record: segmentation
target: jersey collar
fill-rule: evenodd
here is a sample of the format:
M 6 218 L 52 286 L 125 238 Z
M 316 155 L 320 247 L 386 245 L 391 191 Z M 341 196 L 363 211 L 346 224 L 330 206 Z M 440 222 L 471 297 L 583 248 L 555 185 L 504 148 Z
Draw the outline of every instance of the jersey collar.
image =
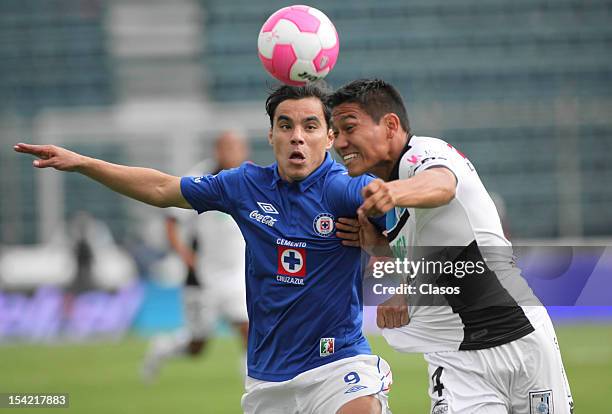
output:
M 295 183 L 298 187 L 299 191 L 302 192 L 306 191 L 309 187 L 320 179 L 330 169 L 333 164 L 333 161 L 330 154 L 326 150 L 326 154 L 325 158 L 319 167 L 308 176 L 304 179 L 300 181 Z M 278 183 L 283 181 L 279 174 L 277 162 L 276 164 L 275 162 L 273 172 L 274 170 L 273 178 L 271 183 L 271 187 L 273 188 L 277 187 Z
M 398 180 L 399 178 L 399 168 L 400 166 L 401 160 L 404 154 L 410 150 L 411 148 L 410 142 L 413 136 L 409 136 L 404 148 L 402 150 L 397 159 L 390 176 L 388 180 L 389 181 Z

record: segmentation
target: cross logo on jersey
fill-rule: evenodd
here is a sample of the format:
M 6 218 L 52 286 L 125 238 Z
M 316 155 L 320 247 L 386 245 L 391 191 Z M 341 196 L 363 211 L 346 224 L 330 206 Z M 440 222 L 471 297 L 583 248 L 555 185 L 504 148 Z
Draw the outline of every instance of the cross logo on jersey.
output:
M 281 246 L 277 246 L 278 256 L 278 268 L 277 270 L 278 274 L 296 277 L 306 277 L 306 249 Z
M 320 236 L 325 237 L 329 237 L 333 232 L 335 227 L 334 224 L 334 218 L 332 214 L 326 213 L 322 213 L 317 215 L 313 221 L 313 228 L 316 233 Z

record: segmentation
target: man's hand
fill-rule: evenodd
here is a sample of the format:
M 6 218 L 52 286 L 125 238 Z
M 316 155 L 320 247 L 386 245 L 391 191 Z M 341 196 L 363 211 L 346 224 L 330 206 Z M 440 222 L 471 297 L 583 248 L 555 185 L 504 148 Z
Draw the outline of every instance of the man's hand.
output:
M 409 324 L 408 307 L 406 295 L 396 294 L 389 299 L 377 306 L 377 326 L 380 328 L 397 328 Z
M 34 155 L 39 158 L 33 161 L 33 165 L 38 168 L 45 168 L 50 167 L 62 171 L 76 171 L 108 187 L 114 191 L 139 201 L 158 207 L 171 207 L 192 208 L 183 196 L 180 187 L 181 178 L 166 174 L 153 169 L 127 166 L 109 163 L 105 161 L 81 155 L 63 148 L 52 145 L 35 145 L 19 143 L 13 147 L 16 152 Z
M 359 214 L 358 219 L 344 218 L 339 218 L 336 224 L 337 231 L 336 236 L 342 239 L 342 244 L 346 246 L 356 247 L 360 247 L 371 256 L 381 256 L 392 257 L 392 252 L 387 241 L 386 236 L 377 229 L 363 214 Z
M 194 250 L 185 245 L 180 237 L 178 224 L 176 217 L 168 216 L 165 221 L 166 225 L 166 236 L 171 247 L 181 258 L 186 266 L 191 270 L 195 270 L 196 256 Z
M 30 154 L 39 158 L 33 161 L 33 165 L 38 168 L 44 168 L 51 167 L 63 171 L 75 171 L 82 165 L 86 157 L 63 148 L 52 145 L 36 145 L 20 143 L 14 146 L 14 150 L 18 152 Z
M 187 251 L 183 254 L 181 254 L 181 257 L 185 264 L 188 268 L 189 269 L 193 271 L 195 270 L 195 255 L 193 251 Z
M 336 236 L 341 239 L 344 246 L 357 247 L 361 247 L 360 236 L 360 225 L 358 220 L 354 219 L 341 217 L 337 219 L 336 226 L 337 231 Z
M 358 210 L 358 212 L 367 216 L 372 217 L 380 216 L 388 212 L 396 206 L 396 197 L 392 186 L 380 179 L 375 179 L 362 189 L 362 193 L 364 201 Z
M 395 207 L 434 208 L 448 204 L 454 199 L 456 194 L 457 180 L 456 175 L 448 168 L 435 166 L 427 169 L 410 178 L 385 182 L 379 179 L 374 180 L 362 189 L 364 201 L 358 210 L 367 216 L 375 217 L 386 213 Z

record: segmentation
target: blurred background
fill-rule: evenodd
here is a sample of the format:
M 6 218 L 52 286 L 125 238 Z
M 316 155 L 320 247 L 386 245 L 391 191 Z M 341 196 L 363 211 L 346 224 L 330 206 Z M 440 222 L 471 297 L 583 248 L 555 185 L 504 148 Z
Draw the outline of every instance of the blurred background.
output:
M 219 325 L 220 336 L 202 358 L 171 363 L 152 386 L 140 383 L 139 370 L 149 335 L 180 328 L 183 321 L 179 297 L 184 270 L 177 256 L 170 252 L 164 231 L 164 212 L 121 197 L 78 175 L 32 169 L 31 158 L 11 151 L 15 142 L 52 143 L 112 162 L 153 167 L 179 176 L 203 158 L 212 157 L 213 140 L 222 131 L 235 128 L 248 137 L 253 162 L 265 164 L 273 160 L 266 138 L 269 122 L 264 112 L 264 98 L 275 82 L 263 69 L 256 54 L 257 31 L 274 10 L 293 3 L 264 0 L 1 0 L 0 5 L 0 373 L 0 392 L 70 392 L 73 412 L 185 412 L 238 413 L 242 381 L 237 370 L 227 370 L 226 361 L 240 358 L 240 344 L 224 323 Z M 394 84 L 405 98 L 414 134 L 444 138 L 467 155 L 494 196 L 508 233 L 515 243 L 566 246 L 612 246 L 612 0 L 357 0 L 350 2 L 326 0 L 307 3 L 325 12 L 335 24 L 340 38 L 339 62 L 327 79 L 333 88 L 359 77 L 380 77 Z M 552 309 L 579 413 L 608 406 L 600 397 L 612 387 L 612 315 L 604 300 L 587 306 Z M 426 371 L 421 357 L 393 354 L 372 329 L 374 349 L 393 363 L 397 391 L 391 407 L 398 412 L 425 412 L 428 408 Z

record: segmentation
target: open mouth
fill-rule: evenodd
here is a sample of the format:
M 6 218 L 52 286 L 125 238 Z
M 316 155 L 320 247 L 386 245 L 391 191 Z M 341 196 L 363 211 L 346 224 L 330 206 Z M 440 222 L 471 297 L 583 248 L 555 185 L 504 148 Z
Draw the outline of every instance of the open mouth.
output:
M 300 151 L 293 151 L 290 155 L 289 160 L 296 162 L 301 162 L 305 160 L 306 158 L 304 154 Z
M 345 164 L 347 164 L 359 157 L 359 153 L 354 152 L 352 153 L 344 154 L 343 156 L 343 160 Z

